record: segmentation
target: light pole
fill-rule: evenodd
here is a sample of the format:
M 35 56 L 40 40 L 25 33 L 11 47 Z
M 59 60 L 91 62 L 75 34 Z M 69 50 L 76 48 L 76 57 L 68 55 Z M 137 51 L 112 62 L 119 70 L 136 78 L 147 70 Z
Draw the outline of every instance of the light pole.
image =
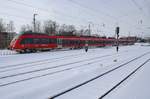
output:
M 90 22 L 88 27 L 89 29 L 89 37 L 91 34 L 91 29 Z
M 95 25 L 91 22 L 90 21 L 88 26 L 89 30 L 89 36 L 91 36 L 91 24 Z
M 39 14 L 33 14 L 33 26 L 34 30 L 33 28 L 34 32 L 36 32 L 36 25 L 35 20 L 36 22 L 35 17 L 35 16 Z

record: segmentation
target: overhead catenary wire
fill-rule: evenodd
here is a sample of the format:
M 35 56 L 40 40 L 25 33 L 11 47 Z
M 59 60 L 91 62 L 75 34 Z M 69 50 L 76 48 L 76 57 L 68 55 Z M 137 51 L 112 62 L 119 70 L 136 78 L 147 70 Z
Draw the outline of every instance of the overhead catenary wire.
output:
M 37 9 L 37 10 L 45 12 L 54 18 L 51 19 L 55 19 L 57 21 L 56 19 L 63 20 L 67 20 L 69 22 L 74 22 L 75 25 L 75 23 L 77 24 L 78 22 L 82 22 L 83 25 L 83 23 L 88 24 L 89 20 L 91 21 L 90 18 L 93 19 L 91 18 L 95 19 L 92 17 L 98 17 L 96 18 L 104 16 L 102 17 L 105 17 L 110 18 L 108 19 L 115 20 L 116 22 L 116 17 L 111 15 L 108 13 L 102 11 L 98 9 L 92 8 L 90 6 L 83 4 L 78 1 L 74 0 L 69 0 L 67 1 L 72 2 L 72 4 L 79 6 L 81 7 L 79 8 L 86 9 L 89 11 L 86 13 L 90 15 L 90 12 L 97 14 L 97 15 L 92 16 L 92 14 L 89 19 L 80 17 L 76 16 L 69 15 L 61 11 L 58 11 L 54 9 L 52 9 L 54 14 L 56 15 L 51 14 L 49 9 L 43 8 L 44 7 L 39 7 L 34 5 L 23 2 L 24 1 L 26 0 L 21 1 L 13 0 L 7 0 L 7 1 L 20 5 L 24 5 L 22 6 L 28 7 L 33 9 Z M 131 24 L 129 23 L 131 22 L 123 21 L 121 22 L 124 23 L 131 25 L 129 26 L 133 25 Z M 102 13 L 101 15 L 97 12 L 101 12 Z M 60 16 L 64 16 L 65 17 L 60 17 Z M 40 19 L 41 19 L 40 15 L 39 18 Z M 106 22 L 102 22 L 100 23 L 104 23 Z M 109 27 L 104 27 L 107 28 Z M 135 26 L 131 26 L 133 27 Z
M 8 16 L 10 19 L 9 20 L 13 21 L 14 18 L 18 20 L 15 21 L 22 23 L 28 22 L 25 20 L 29 19 L 29 20 L 33 18 L 21 16 L 17 15 L 4 12 L 0 12 L 0 14 L 3 14 L 1 15 L 6 16 L 2 19 L 8 20 Z
M 97 9 L 95 9 L 85 5 L 86 4 L 82 4 L 74 0 L 67 0 L 81 7 L 85 8 L 94 12 L 97 14 L 100 14 L 97 12 L 104 13 L 99 15 L 102 15 L 106 17 L 108 17 L 112 19 L 116 19 L 116 17 L 102 11 Z
M 21 5 L 32 8 L 33 9 L 37 9 L 41 11 L 43 11 L 47 13 L 54 17 L 56 16 L 54 16 L 51 14 L 50 14 L 50 10 L 43 8 L 31 5 L 32 4 L 28 4 L 21 2 L 13 0 L 6 0 L 12 2 L 13 3 Z M 66 16 L 66 14 L 59 11 L 53 10 L 53 13 L 59 15 L 65 15 L 65 18 L 68 17 L 70 21 L 71 20 L 78 20 L 80 18 L 72 16 L 71 16 L 67 14 Z M 84 19 L 80 19 L 81 22 L 81 20 L 84 21 L 82 20 L 86 21 L 88 21 Z
M 23 19 L 31 19 L 31 17 L 20 16 L 18 15 L 8 13 L 4 12 L 0 12 L 2 14 L 15 17 Z
M 92 11 L 98 14 L 100 14 L 97 12 L 101 12 L 102 14 L 101 15 L 111 18 L 113 20 L 115 20 L 115 24 L 119 22 L 118 21 L 123 18 L 125 16 L 121 16 L 121 17 L 122 18 L 118 17 L 120 18 L 117 18 L 113 16 L 108 14 L 96 9 L 94 9 L 84 4 L 82 4 L 74 0 L 67 0 L 71 2 L 72 2 L 72 3 L 77 5 L 81 7 Z M 133 27 L 135 26 L 130 23 L 132 22 L 122 21 L 120 22 L 123 23 L 124 23 L 129 25 Z M 119 25 L 120 24 L 118 24 L 118 25 Z
M 27 3 L 19 2 L 14 0 L 7 0 L 7 1 L 10 1 L 17 4 L 16 4 L 23 5 L 23 6 L 30 7 L 30 8 L 35 9 L 36 7 L 30 4 L 26 4 Z M 67 20 L 72 20 L 72 21 L 78 20 L 78 21 L 83 21 L 84 20 L 85 22 L 88 23 L 88 21 L 86 19 L 83 18 L 83 19 L 80 18 L 80 20 L 77 19 L 77 17 L 71 16 L 70 15 L 67 15 L 68 18 L 67 18 Z M 66 16 L 64 13 L 55 10 L 55 11 L 53 11 L 54 13 L 58 15 L 63 15 L 63 16 Z M 37 7 L 38 10 L 41 10 L 46 12 L 49 13 L 49 10 Z M 64 18 L 62 18 L 64 20 Z M 58 17 L 57 18 L 58 18 Z M 66 18 L 66 17 L 65 17 Z M 60 18 L 59 18 L 60 19 Z M 65 20 L 66 20 L 66 19 Z
M 143 12 L 143 8 L 134 0 L 131 0 L 140 11 Z
M 80 3 L 75 1 L 76 0 L 67 0 L 78 5 L 84 8 L 94 11 L 96 14 L 98 11 L 104 14 L 101 15 L 106 16 L 113 19 L 115 18 L 115 19 L 117 18 L 113 16 L 99 10 L 91 8 L 85 5 L 81 4 Z M 10 1 L 14 3 L 23 5 L 29 7 L 34 8 L 35 10 L 35 8 L 40 10 L 45 11 L 48 13 L 49 13 L 49 10 L 44 8 L 36 7 L 30 4 L 25 4 L 27 3 L 20 2 L 13 0 L 8 0 L 6 1 Z M 58 11 L 55 11 L 55 14 L 58 14 Z M 74 16 L 68 16 L 66 17 L 70 17 L 74 18 Z M 59 12 L 59 14 L 62 14 L 62 13 Z M 135 0 L 131 0 L 133 1 Z M 63 15 L 64 15 L 65 14 L 63 14 Z M 76 16 L 76 18 L 77 18 L 77 17 Z
M 19 2 L 14 0 L 6 0 L 16 4 L 15 4 L 22 5 L 26 7 L 29 7 L 33 9 L 35 9 L 38 8 L 38 10 L 46 12 L 47 14 L 50 14 L 50 16 L 52 16 L 52 14 L 49 13 L 50 11 L 47 9 L 36 7 L 30 4 L 27 4 L 22 2 Z M 74 18 L 72 16 L 67 16 L 67 18 L 66 17 L 65 18 L 64 17 L 62 18 L 62 17 L 57 17 L 57 19 L 60 19 L 61 20 L 73 21 L 76 22 L 76 21 L 81 21 L 81 20 L 79 20 L 77 18 L 74 17 Z M 26 18 L 24 16 L 18 16 L 19 15 L 9 14 L 8 12 L 7 14 L 4 14 L 7 15 L 8 17 L 15 17 L 20 19 L 24 19 L 25 20 L 30 18 Z M 55 11 L 55 14 L 60 15 L 60 14 L 62 15 L 63 14 L 64 15 L 63 13 L 60 13 L 58 14 L 58 12 Z M 18 11 L 18 9 L 15 8 L 13 7 L 11 8 L 11 11 L 13 9 L 13 10 L 17 10 Z M 21 11 L 21 9 L 19 9 L 19 11 L 24 12 L 24 11 Z M 56 16 L 55 17 L 53 16 L 53 20 Z M 11 6 L 7 7 L 10 8 Z M 43 19 L 43 20 L 46 20 L 46 19 Z M 85 21 L 84 19 L 81 19 Z M 75 21 L 75 19 L 77 20 Z M 41 19 L 41 17 L 40 18 Z M 47 18 L 48 19 L 48 18 Z
M 30 4 L 25 4 L 27 3 L 20 2 L 13 0 L 6 0 L 20 5 L 21 5 L 32 8 L 32 9 L 36 9 L 44 11 L 48 13 L 51 12 L 49 10 L 44 8 L 36 7 Z M 63 13 L 59 11 L 55 11 L 57 10 L 53 11 L 54 13 L 60 15 L 64 15 L 70 19 L 75 20 L 77 20 L 77 17 L 72 16 L 68 15 L 66 15 Z M 78 3 L 73 0 L 69 0 L 69 1 L 74 2 L 82 7 L 83 7 L 90 10 L 95 12 L 96 14 L 98 10 L 99 12 L 99 10 L 91 9 L 90 7 L 82 5 Z M 109 16 L 107 17 L 112 18 L 112 16 L 114 20 L 115 17 L 105 13 L 101 11 L 100 12 L 104 14 L 104 16 Z M 80 17 L 80 22 L 82 20 L 83 22 L 83 20 L 87 22 L 88 24 L 88 21 L 84 19 L 81 19 Z

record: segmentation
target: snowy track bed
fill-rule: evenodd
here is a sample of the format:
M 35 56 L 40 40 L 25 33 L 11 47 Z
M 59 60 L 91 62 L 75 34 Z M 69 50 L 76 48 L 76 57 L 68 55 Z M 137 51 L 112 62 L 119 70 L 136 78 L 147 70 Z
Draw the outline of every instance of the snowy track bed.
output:
M 124 56 L 125 52 L 122 52 L 122 54 L 118 54 L 108 55 L 93 57 L 91 58 L 89 57 L 85 59 L 79 60 L 79 57 L 73 57 L 73 61 L 74 62 L 68 62 L 67 64 L 67 60 L 64 65 L 64 59 L 61 63 L 59 59 L 59 63 L 60 64 L 56 65 L 58 63 L 55 63 L 55 66 L 53 62 L 46 62 L 38 64 L 32 64 L 28 66 L 27 64 L 26 68 L 25 68 L 24 64 L 22 69 L 22 67 L 16 68 L 0 71 L 0 76 L 1 74 L 0 79 L 4 80 L 2 82 L 2 84 L 0 84 L 0 87 L 12 84 L 17 83 L 24 81 L 33 79 L 45 76 L 49 76 L 57 73 L 64 72 L 75 69 L 82 68 L 88 68 L 88 66 L 92 64 L 93 65 L 94 63 L 95 66 L 99 66 L 99 63 L 104 64 L 102 63 L 108 62 L 105 60 L 115 60 L 114 57 L 115 55 L 115 58 L 119 57 Z M 112 64 L 108 64 L 106 65 L 110 65 Z M 68 58 L 71 59 L 72 57 Z M 46 63 L 47 66 L 45 66 Z M 81 59 L 81 54 L 80 57 Z M 56 62 L 58 61 L 54 61 Z M 45 64 L 43 65 L 41 64 Z M 9 82 L 10 81 L 12 82 Z
M 80 84 L 67 90 L 55 95 L 49 98 L 52 99 L 56 98 L 61 99 L 73 99 L 73 97 L 77 97 L 75 98 L 79 99 L 83 98 L 88 99 L 101 99 L 105 97 L 106 96 L 124 81 L 134 72 L 140 68 L 142 66 L 148 62 L 149 62 L 150 58 L 149 57 L 148 59 L 147 54 L 150 56 L 148 53 L 146 53 L 129 61 L 120 65 L 109 70 L 107 70 L 103 72 L 99 75 Z M 88 95 L 89 91 L 93 91 L 96 90 L 98 91 L 93 94 L 93 96 L 91 93 L 89 94 Z M 92 85 L 98 85 L 97 88 L 91 88 Z M 77 93 L 79 92 L 83 92 L 85 94 Z M 102 89 L 104 90 L 100 92 L 100 89 Z M 113 79 L 116 77 L 117 75 L 117 79 Z M 99 90 L 99 91 L 97 90 L 98 88 Z M 101 95 L 100 96 L 100 97 L 97 96 Z M 144 64 L 143 62 L 144 60 Z M 107 83 L 104 83 L 105 82 Z
M 0 60 L 4 60 L 5 62 L 11 59 L 10 63 L 0 63 L 0 92 L 1 98 L 6 99 L 22 99 L 22 97 L 25 99 L 45 99 L 49 98 L 52 99 L 56 98 L 61 99 L 97 99 L 99 98 L 125 78 L 143 63 L 150 58 L 149 52 L 150 48 L 142 46 L 134 45 L 136 46 L 123 46 L 118 53 L 115 52 L 115 48 L 103 48 L 91 49 L 86 53 L 82 50 L 77 50 L 67 51 L 38 53 L 28 54 L 14 55 L 7 57 L 1 57 Z M 106 97 L 113 93 L 114 89 L 111 93 L 107 94 Z M 23 60 L 17 61 L 20 59 L 25 59 Z

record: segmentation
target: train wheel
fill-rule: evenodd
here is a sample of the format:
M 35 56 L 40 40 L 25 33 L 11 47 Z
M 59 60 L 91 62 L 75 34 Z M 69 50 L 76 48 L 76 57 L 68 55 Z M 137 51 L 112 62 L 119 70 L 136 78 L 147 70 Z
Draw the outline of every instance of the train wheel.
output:
M 31 53 L 32 51 L 32 49 L 26 49 L 27 54 L 28 53 Z
M 21 54 L 25 53 L 25 50 L 20 50 L 19 53 Z
M 24 52 L 20 51 L 18 52 L 21 54 Z
M 27 53 L 27 50 L 25 49 L 24 48 L 23 53 Z
M 35 53 L 38 51 L 35 49 L 33 49 L 32 52 Z
M 24 49 L 24 53 L 30 53 L 32 51 L 29 49 Z

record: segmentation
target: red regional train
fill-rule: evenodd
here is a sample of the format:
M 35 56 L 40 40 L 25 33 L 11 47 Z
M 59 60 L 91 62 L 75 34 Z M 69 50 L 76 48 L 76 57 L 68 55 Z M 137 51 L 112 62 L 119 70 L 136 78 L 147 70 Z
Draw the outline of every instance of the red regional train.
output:
M 47 50 L 49 50 L 58 48 L 69 48 L 71 49 L 82 48 L 86 45 L 84 44 L 88 44 L 89 47 L 99 47 L 110 46 L 114 46 L 116 43 L 116 39 L 114 38 L 99 37 L 89 36 L 50 36 L 46 34 L 42 33 L 41 33 L 26 32 L 16 36 L 11 42 L 9 46 L 9 49 L 14 50 L 21 53 L 32 52 Z M 134 44 L 134 41 L 131 39 L 119 39 L 119 44 L 125 45 L 130 44 Z

